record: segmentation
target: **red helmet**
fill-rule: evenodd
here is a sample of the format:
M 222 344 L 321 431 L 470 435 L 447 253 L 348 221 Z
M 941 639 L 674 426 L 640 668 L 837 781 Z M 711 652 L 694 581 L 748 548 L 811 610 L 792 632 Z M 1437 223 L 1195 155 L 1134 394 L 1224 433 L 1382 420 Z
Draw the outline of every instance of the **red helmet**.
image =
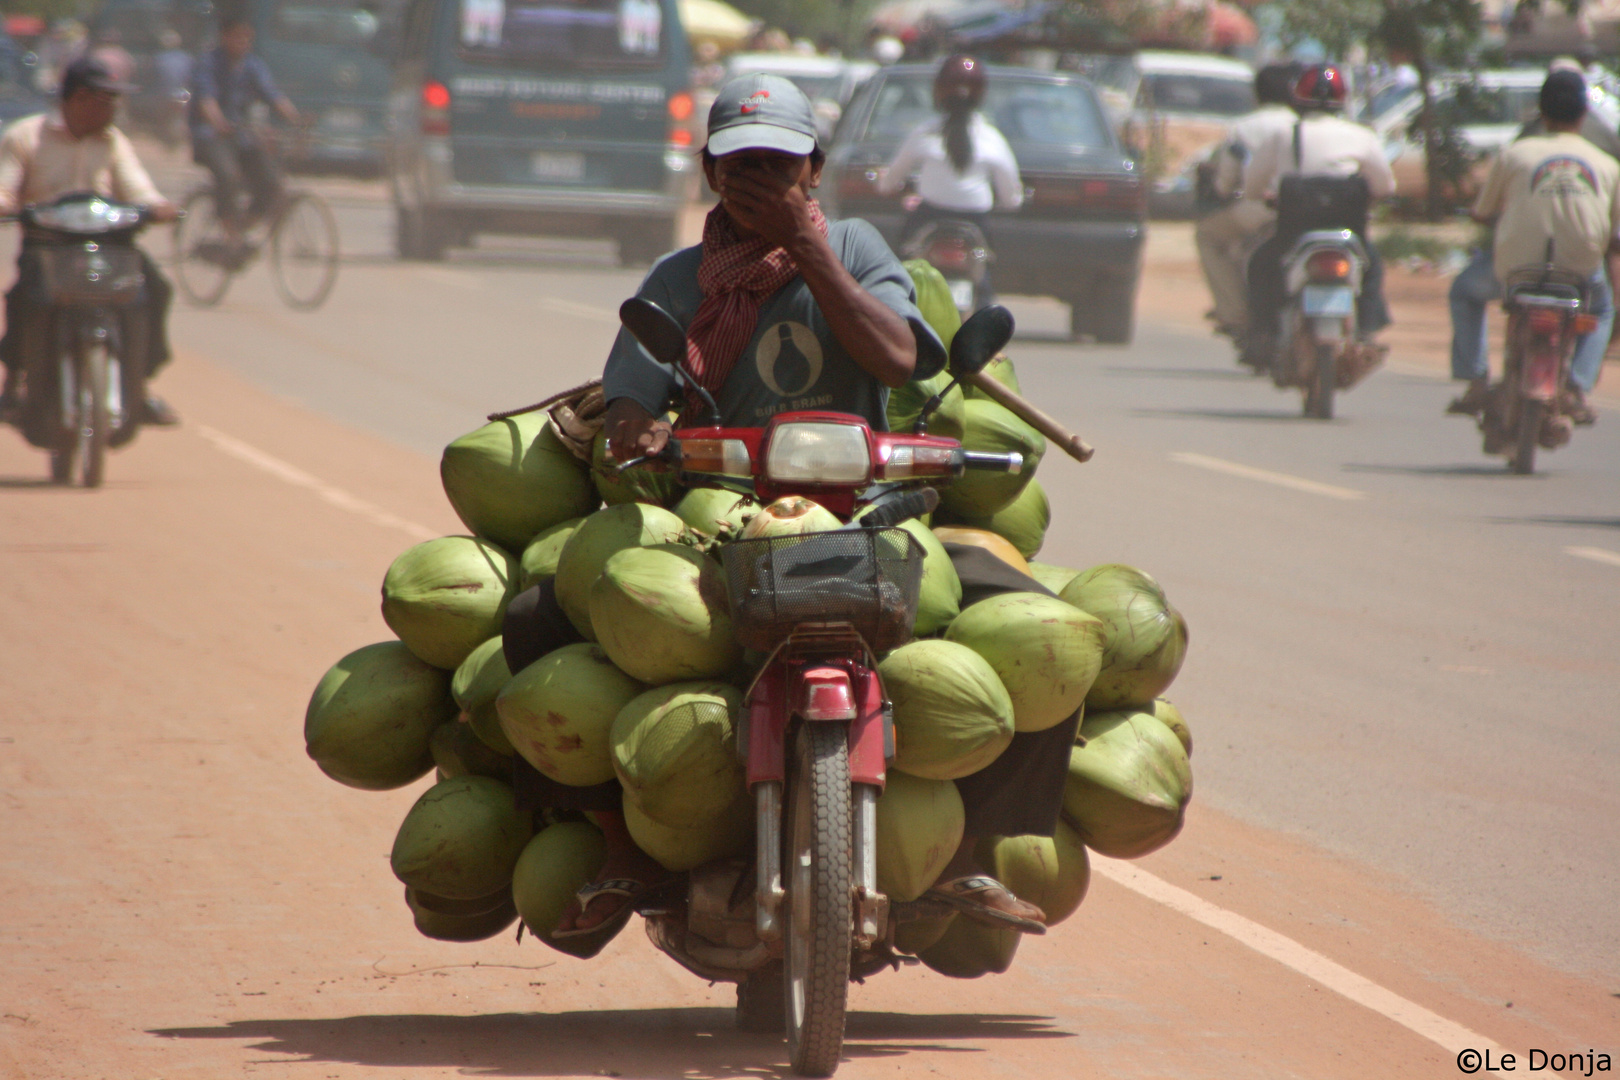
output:
M 1348 95 L 1348 83 L 1342 71 L 1333 64 L 1318 64 L 1306 67 L 1294 84 L 1293 95 L 1295 107 L 1302 110 L 1311 109 L 1339 111 L 1344 108 Z
M 957 54 L 945 58 L 936 76 L 933 89 L 936 108 L 949 109 L 952 105 L 975 108 L 981 103 L 985 94 L 987 80 L 983 63 L 969 55 Z

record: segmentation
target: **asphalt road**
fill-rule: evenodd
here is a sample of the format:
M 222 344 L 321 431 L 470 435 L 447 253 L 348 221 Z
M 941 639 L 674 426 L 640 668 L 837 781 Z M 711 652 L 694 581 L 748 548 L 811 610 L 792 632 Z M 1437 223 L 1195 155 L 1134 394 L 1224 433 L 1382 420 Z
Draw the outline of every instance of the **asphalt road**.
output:
M 1055 304 L 1013 300 L 1025 332 L 1010 350 L 1027 393 L 1099 447 L 1084 467 L 1049 454 L 1040 471 L 1056 516 L 1042 560 L 1072 566 L 1127 561 L 1156 574 L 1192 626 L 1190 657 L 1172 693 L 1195 731 L 1197 798 L 1184 836 L 1141 865 L 1194 900 L 1166 899 L 1104 864 L 1076 920 L 1026 950 L 1010 975 L 969 986 L 909 972 L 858 990 L 850 1075 L 1037 1075 L 1083 1063 L 1104 1075 L 1247 1077 L 1450 1076 L 1458 1042 L 1426 1034 L 1315 964 L 1322 957 L 1503 1046 L 1620 1051 L 1620 734 L 1620 414 L 1612 411 L 1523 479 L 1482 456 L 1471 425 L 1439 415 L 1452 388 L 1399 362 L 1343 397 L 1333 423 L 1300 420 L 1298 399 L 1240 373 L 1221 344 L 1165 326 L 1144 326 L 1129 350 L 1043 339 L 1064 323 Z M 313 774 L 293 735 L 308 686 L 340 652 L 383 636 L 374 590 L 389 557 L 414 537 L 455 529 L 432 468 L 440 447 L 494 410 L 523 404 L 596 375 L 637 272 L 615 268 L 606 243 L 493 241 L 434 266 L 393 261 L 385 208 L 339 188 L 347 261 L 330 304 L 312 315 L 282 308 L 260 266 L 214 311 L 176 310 L 177 364 L 159 383 L 188 423 L 176 432 L 150 432 L 111 460 L 109 488 L 87 496 L 37 486 L 45 461 L 11 436 L 0 442 L 2 675 L 16 696 L 0 722 L 0 803 L 11 851 L 0 851 L 0 945 L 14 967 L 0 1000 L 0 1076 L 214 1076 L 316 1062 L 320 1075 L 774 1076 L 780 1052 L 724 1031 L 727 996 L 685 976 L 626 934 L 597 962 L 548 969 L 543 950 L 444 946 L 414 938 L 378 856 L 412 793 L 350 793 Z

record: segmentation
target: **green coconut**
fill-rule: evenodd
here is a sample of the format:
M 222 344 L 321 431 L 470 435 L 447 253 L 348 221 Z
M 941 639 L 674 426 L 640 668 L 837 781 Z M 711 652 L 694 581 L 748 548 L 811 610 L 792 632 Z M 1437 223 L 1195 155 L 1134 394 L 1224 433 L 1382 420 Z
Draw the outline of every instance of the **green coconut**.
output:
M 719 536 L 727 538 L 739 535 L 747 519 L 759 510 L 759 504 L 750 496 L 721 488 L 691 488 L 672 509 L 691 530 L 712 537 Z
M 629 833 L 640 849 L 668 870 L 676 872 L 687 871 L 719 859 L 747 855 L 753 847 L 754 825 L 753 800 L 745 794 L 711 817 L 691 825 L 671 826 L 650 817 L 629 799 L 625 800 L 623 811 Z
M 1170 606 L 1159 583 L 1145 572 L 1123 564 L 1104 564 L 1084 571 L 1064 588 L 1061 599 L 1098 617 L 1105 624 L 1107 635 L 1102 670 L 1087 697 L 1087 704 L 1096 709 L 1147 706 L 1171 684 L 1184 661 L 1189 635 L 1184 617 Z
M 561 551 L 567 541 L 584 521 L 585 517 L 578 517 L 553 525 L 537 534 L 523 550 L 520 560 L 521 572 L 520 591 L 529 589 L 544 579 L 554 576 Z
M 396 835 L 390 859 L 393 872 L 405 884 L 440 897 L 468 900 L 486 896 L 510 883 L 514 864 L 532 834 L 531 815 L 516 809 L 512 787 L 497 780 L 480 776 L 459 776 L 442 781 L 426 791 L 409 810 Z
M 1041 732 L 1075 715 L 1101 669 L 1104 644 L 1104 626 L 1099 619 L 1061 600 L 1031 591 L 999 594 L 967 607 L 947 629 L 945 639 L 966 646 L 989 662 L 1012 701 L 1017 731 Z
M 1023 393 L 1012 361 L 1004 354 L 999 354 L 990 360 L 982 370 L 987 375 L 1017 395 Z M 970 383 L 964 388 L 968 398 L 992 400 L 987 393 Z
M 1147 712 L 1120 710 L 1088 715 L 1082 723 L 1076 747 L 1072 750 L 1063 799 L 1063 812 L 1087 846 L 1102 855 L 1121 859 L 1141 857 L 1167 844 L 1181 829 L 1193 786 L 1189 761 L 1181 743 L 1172 730 Z
M 912 919 L 897 923 L 893 939 L 896 950 L 900 952 L 915 955 L 939 942 L 957 916 L 953 914 L 921 919 Z
M 554 584 L 558 603 L 580 634 L 590 641 L 597 640 L 589 615 L 590 591 L 607 560 L 614 554 L 626 548 L 652 546 L 683 541 L 690 536 L 684 522 L 671 511 L 645 503 L 631 502 L 608 507 L 591 515 L 566 542 L 559 556 Z
M 1042 909 L 1049 927 L 1064 921 L 1078 909 L 1089 887 L 1090 869 L 1086 847 L 1076 830 L 1060 821 L 1053 837 L 1025 836 L 987 837 L 979 841 L 976 852 L 982 866 L 1019 898 Z
M 959 614 L 962 586 L 954 565 L 940 540 L 923 521 L 913 518 L 898 525 L 918 540 L 924 551 L 924 563 L 917 615 L 913 625 L 913 634 L 918 637 L 929 636 L 945 628 Z M 858 520 L 870 511 L 868 506 L 855 515 Z
M 603 503 L 609 506 L 638 502 L 667 507 L 679 501 L 683 490 L 675 473 L 666 469 L 642 465 L 620 472 L 618 462 L 609 451 L 605 429 L 596 435 L 592 448 L 590 478 Z
M 324 773 L 347 786 L 368 790 L 386 790 L 401 787 L 424 775 L 434 764 L 428 745 L 434 729 L 455 715 L 448 673 L 425 663 L 399 642 L 384 642 L 357 649 L 341 659 L 319 681 L 308 704 L 304 724 L 306 752 Z
M 734 669 L 742 658 L 726 606 L 724 570 L 691 546 L 670 544 L 621 550 L 608 559 L 590 593 L 590 618 L 603 651 L 626 673 L 650 685 L 721 676 Z
M 798 496 L 785 496 L 776 500 L 752 516 L 742 531 L 741 537 L 745 539 L 792 536 L 838 529 L 842 523 L 837 516 L 812 500 Z
M 735 720 L 742 707 L 742 692 L 728 683 L 710 680 L 676 683 L 647 691 L 624 705 L 611 725 L 612 767 L 624 787 L 626 805 L 633 803 L 650 819 L 674 828 L 691 827 L 713 819 L 744 794 L 744 773 L 736 757 Z
M 425 905 L 431 898 L 407 885 L 405 899 L 413 915 L 416 928 L 424 935 L 437 940 L 466 943 L 489 939 L 509 927 L 519 916 L 508 889 L 501 890 L 497 904 L 488 911 L 475 914 L 447 914 Z
M 1031 480 L 1014 501 L 996 513 L 984 518 L 966 517 L 945 511 L 936 515 L 936 521 L 943 525 L 960 525 L 992 531 L 1008 540 L 1026 560 L 1031 558 L 1041 549 L 1051 519 L 1050 508 L 1046 495 L 1038 480 Z
M 879 890 L 895 901 L 914 901 L 933 885 L 962 842 L 965 810 L 959 793 L 953 781 L 922 779 L 894 769 L 888 773 L 885 789 L 877 801 L 877 880 Z
M 1001 974 L 1009 969 L 1023 935 L 1018 930 L 993 928 L 964 917 L 958 917 L 951 920 L 943 935 L 937 942 L 917 954 L 926 967 L 948 977 L 966 979 L 978 978 L 988 974 Z
M 972 774 L 985 767 L 1005 750 L 1015 733 L 1012 701 L 991 665 L 967 646 L 937 638 L 914 641 L 889 653 L 878 666 L 882 682 L 893 704 L 896 747 L 893 768 L 927 779 L 950 780 Z
M 1182 714 L 1178 708 L 1166 699 L 1156 698 L 1151 705 L 1151 713 L 1169 728 L 1177 736 L 1190 760 L 1193 747 L 1193 741 L 1190 731 Z
M 917 306 L 924 319 L 939 337 L 947 352 L 956 333 L 960 328 L 962 319 L 943 274 L 925 259 L 911 259 L 903 263 L 912 279 L 917 295 Z
M 414 654 L 434 666 L 454 671 L 479 644 L 500 633 L 505 607 L 516 590 L 518 568 L 516 560 L 503 549 L 479 537 L 450 536 L 418 544 L 396 558 L 386 574 L 382 588 L 382 614 L 387 625 Z
M 540 532 L 560 522 L 589 513 L 599 502 L 585 467 L 558 438 L 545 412 L 537 411 L 488 424 L 450 443 L 444 450 L 440 470 L 444 488 L 453 508 L 469 530 L 511 551 L 520 551 Z
M 499 754 L 509 757 L 515 752 L 500 726 L 494 701 L 511 677 L 504 653 L 502 637 L 497 636 L 479 645 L 457 669 L 451 683 L 451 692 L 461 711 L 461 717 L 487 746 Z
M 925 379 L 914 379 L 890 391 L 886 411 L 889 429 L 896 432 L 911 433 L 926 402 L 936 394 L 943 393 L 952 381 L 952 376 L 945 369 L 933 376 Z M 965 431 L 965 398 L 962 386 L 956 385 L 944 394 L 941 404 L 930 416 L 927 434 L 960 439 Z
M 969 399 L 964 404 L 964 431 L 960 441 L 969 451 L 1002 453 L 1017 452 L 1023 455 L 1023 467 L 1016 473 L 971 469 L 941 491 L 941 507 L 949 513 L 965 518 L 986 519 L 1012 504 L 1032 480 L 1045 449 L 1045 441 L 1039 432 L 999 404 L 989 400 Z
M 501 729 L 514 748 L 536 769 L 555 782 L 573 786 L 591 786 L 613 779 L 608 735 L 618 711 L 646 688 L 615 665 L 601 647 L 592 643 L 576 643 L 553 651 L 525 668 L 507 684 L 495 701 Z
M 468 723 L 452 720 L 438 727 L 430 740 L 430 749 L 441 780 L 458 776 L 473 775 L 486 776 L 509 782 L 512 776 L 513 760 L 494 751 L 481 740 Z
M 524 849 L 514 869 L 511 891 L 518 912 L 529 931 L 543 943 L 580 958 L 592 957 L 612 939 L 610 934 L 553 940 L 552 935 L 579 889 L 595 879 L 604 862 L 606 847 L 601 831 L 585 821 L 555 823 L 535 835 Z
M 1060 594 L 1063 590 L 1081 571 L 1042 562 L 1029 561 L 1030 575 L 1046 588 L 1055 594 Z

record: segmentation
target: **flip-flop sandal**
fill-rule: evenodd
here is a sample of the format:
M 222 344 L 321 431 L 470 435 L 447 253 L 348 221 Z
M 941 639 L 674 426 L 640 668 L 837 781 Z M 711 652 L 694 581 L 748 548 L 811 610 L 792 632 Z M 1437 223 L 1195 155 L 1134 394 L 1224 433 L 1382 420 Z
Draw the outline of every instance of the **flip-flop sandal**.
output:
M 1030 934 L 1045 935 L 1047 928 L 1043 923 L 999 910 L 973 898 L 980 895 L 993 892 L 1013 896 L 1010 890 L 994 879 L 983 875 L 970 875 L 937 884 L 924 894 L 924 898 L 938 900 L 977 921 L 998 924 Z
M 585 928 L 561 929 L 553 930 L 550 936 L 555 940 L 601 934 L 614 935 L 625 925 L 634 912 L 636 903 L 648 889 L 644 884 L 632 879 L 610 879 L 603 881 L 589 883 L 577 891 L 575 899 L 579 902 L 581 915 L 587 910 L 591 901 L 600 896 L 606 895 L 623 896 L 626 902 L 612 915 L 600 923 Z

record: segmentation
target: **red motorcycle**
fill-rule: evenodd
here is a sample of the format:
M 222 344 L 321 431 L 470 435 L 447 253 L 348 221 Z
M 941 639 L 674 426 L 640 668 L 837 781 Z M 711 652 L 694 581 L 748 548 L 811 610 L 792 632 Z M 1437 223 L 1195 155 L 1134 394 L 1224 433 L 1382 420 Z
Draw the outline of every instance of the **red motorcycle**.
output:
M 1520 268 L 1507 276 L 1503 304 L 1508 317 L 1502 380 L 1489 388 L 1479 423 L 1486 453 L 1507 455 L 1510 471 L 1519 474 L 1533 473 L 1536 448 L 1557 449 L 1571 441 L 1574 420 L 1563 412 L 1563 388 L 1568 384 L 1570 365 L 1579 337 L 1596 329 L 1599 319 L 1587 312 L 1589 280 L 1580 275 L 1548 265 Z
M 621 320 L 649 353 L 706 403 L 710 424 L 677 430 L 658 460 L 677 470 L 686 484 L 736 490 L 766 502 L 789 494 L 809 497 L 846 519 L 861 514 L 838 531 L 733 541 L 721 549 L 733 624 L 741 644 L 767 655 L 748 693 L 738 739 L 757 813 L 757 850 L 752 862 L 730 859 L 692 870 L 684 896 L 640 907 L 655 945 L 705 980 L 738 982 L 739 1023 L 747 1029 L 786 1031 L 792 1069 L 803 1076 L 830 1076 L 840 1062 L 849 982 L 903 962 L 892 946 L 895 923 L 950 912 L 929 902 L 892 903 L 877 888 L 876 805 L 894 749 L 892 713 L 876 670 L 877 657 L 910 639 L 919 596 L 924 550 L 899 523 L 932 510 L 939 498 L 933 489 L 972 468 L 1017 472 L 1022 455 L 966 452 L 956 440 L 926 435 L 927 408 L 914 434 L 877 433 L 858 415 L 816 411 L 780 413 L 763 428 L 723 428 L 713 400 L 685 370 L 686 338 L 680 325 L 652 303 L 633 298 L 621 307 Z M 1005 309 L 991 306 L 967 321 L 953 340 L 950 368 L 960 378 L 977 371 L 1011 339 L 1012 319 Z

